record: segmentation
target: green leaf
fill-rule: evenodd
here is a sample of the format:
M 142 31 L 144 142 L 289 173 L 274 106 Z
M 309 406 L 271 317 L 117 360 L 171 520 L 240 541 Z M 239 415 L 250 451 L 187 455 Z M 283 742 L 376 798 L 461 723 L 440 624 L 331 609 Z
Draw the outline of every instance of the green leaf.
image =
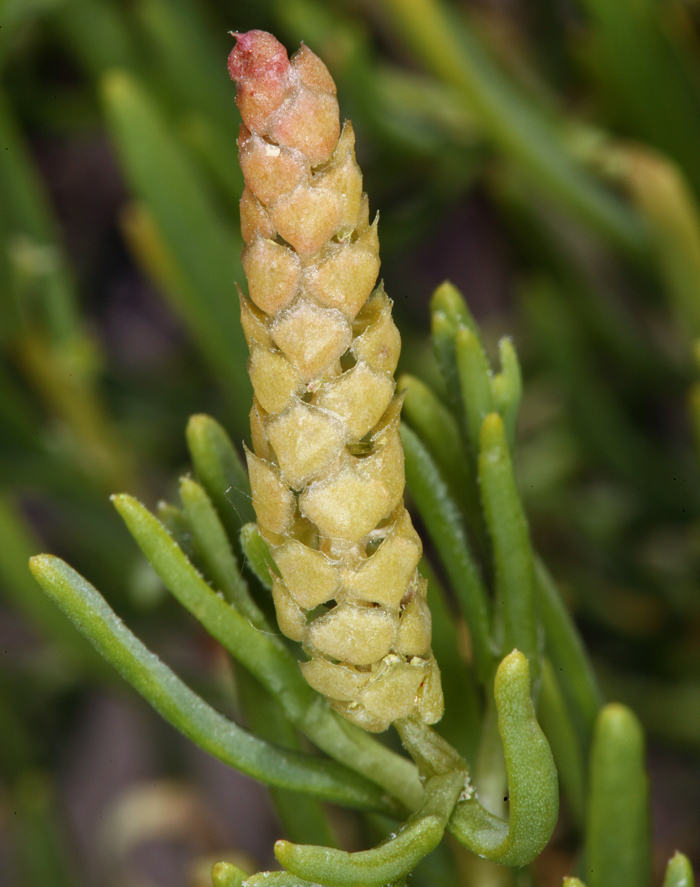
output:
M 516 429 L 519 409 L 522 396 L 522 378 L 516 350 L 511 340 L 506 337 L 499 339 L 499 357 L 501 372 L 491 378 L 491 384 L 494 408 L 501 416 L 505 426 L 508 443 L 511 453 L 515 453 Z
M 448 488 L 432 458 L 417 436 L 404 424 L 401 428 L 401 435 L 404 448 L 407 484 L 444 566 L 468 624 L 474 647 L 474 655 L 477 672 L 481 679 L 485 679 L 493 669 L 493 655 L 490 643 L 489 610 L 486 592 L 476 564 L 470 551 L 461 516 Z
M 477 338 L 482 346 L 480 330 L 464 298 L 458 289 L 450 281 L 445 281 L 434 291 L 431 301 L 431 313 L 440 312 L 445 316 L 454 335 L 460 327 L 468 328 Z
M 622 704 L 613 703 L 604 707 L 597 718 L 591 755 L 588 816 L 585 847 L 585 873 L 589 887 L 618 887 L 623 884 L 647 887 L 651 882 L 651 861 L 649 787 L 645 764 L 645 746 L 642 728 L 634 714 Z
M 250 522 L 255 522 L 256 516 L 253 508 L 248 474 L 233 444 L 223 427 L 213 418 L 204 414 L 190 416 L 186 431 L 186 439 L 198 479 L 214 504 L 231 541 L 235 545 L 242 526 Z
M 201 556 L 193 536 L 192 530 L 188 523 L 183 510 L 168 502 L 162 500 L 157 503 L 156 512 L 159 520 L 174 539 L 190 561 L 198 564 Z
M 465 430 L 473 455 L 479 452 L 479 436 L 483 421 L 494 408 L 491 385 L 491 368 L 485 352 L 479 340 L 470 329 L 463 327 L 457 330 L 455 337 L 455 352 L 465 419 Z
M 356 887 L 359 883 L 365 887 L 381 887 L 408 874 L 420 860 L 438 846 L 457 799 L 464 787 L 465 772 L 451 772 L 437 775 L 426 781 L 424 804 L 395 836 L 383 844 L 371 850 L 351 853 L 318 846 L 302 846 L 279 840 L 275 846 L 275 854 L 282 865 L 294 874 L 329 887 Z
M 135 540 L 167 588 L 202 624 L 209 633 L 259 680 L 281 705 L 285 715 L 319 747 L 332 757 L 377 783 L 411 810 L 418 805 L 422 790 L 412 764 L 384 747 L 360 728 L 351 724 L 330 709 L 325 699 L 311 689 L 302 676 L 297 663 L 278 636 L 260 631 L 222 599 L 201 577 L 157 519 L 132 497 L 122 494 L 112 499 Z M 396 807 L 386 795 L 383 800 L 391 812 L 396 812 Z
M 455 418 L 428 386 L 419 379 L 410 375 L 402 375 L 397 382 L 397 389 L 404 392 L 402 415 L 428 449 L 431 455 L 438 466 L 445 481 L 449 483 L 458 501 L 470 512 L 479 504 L 474 475 L 470 473 L 465 453 L 465 447 Z
M 516 647 L 527 655 L 534 681 L 538 680 L 540 672 L 534 588 L 533 561 L 528 528 L 515 480 L 503 422 L 498 413 L 492 413 L 485 418 L 481 427 L 478 462 L 480 487 L 485 517 L 492 543 L 495 566 L 497 600 L 503 620 L 503 651 Z
M 243 883 L 248 879 L 248 875 L 242 870 L 233 864 L 224 861 L 215 863 L 212 869 L 212 877 L 213 887 L 243 887 Z
M 314 694 L 302 678 L 295 661 L 278 638 L 259 631 L 212 589 L 187 559 L 177 544 L 157 519 L 134 498 L 125 494 L 112 497 L 114 504 L 140 548 L 170 592 L 196 617 L 214 638 L 262 682 L 265 687 L 277 697 L 285 700 L 285 709 L 297 719 L 302 716 L 304 710 L 310 703 Z
M 214 887 L 240 887 L 244 882 L 247 887 L 319 887 L 318 883 L 314 884 L 304 879 L 296 877 L 284 871 L 262 872 L 247 877 L 239 868 L 234 871 L 235 867 L 227 863 L 217 863 L 214 868 Z M 222 866 L 228 866 L 225 870 Z
M 538 709 L 538 720 L 551 748 L 562 788 L 574 821 L 578 829 L 582 831 L 585 817 L 586 789 L 586 775 L 581 741 L 576 731 L 576 725 L 571 717 L 557 681 L 557 676 L 549 660 L 544 660 L 542 672 L 542 688 Z
M 271 591 L 273 584 L 272 574 L 281 575 L 272 557 L 269 546 L 260 533 L 256 523 L 248 523 L 242 528 L 240 536 L 242 548 L 248 565 L 264 587 Z
M 180 483 L 180 494 L 186 519 L 192 532 L 195 543 L 204 563 L 205 570 L 217 589 L 223 593 L 227 601 L 234 606 L 237 611 L 250 620 L 253 625 L 262 630 L 269 630 L 269 626 L 263 614 L 252 599 L 227 536 L 216 511 L 203 487 L 190 478 L 184 477 Z
M 548 841 L 557 822 L 559 799 L 557 772 L 549 745 L 536 719 L 530 691 L 530 679 L 527 658 L 517 649 L 503 659 L 496 674 L 494 692 L 498 716 L 498 729 L 501 736 L 506 762 L 511 817 L 507 822 L 486 811 L 475 796 L 458 804 L 450 822 L 450 832 L 473 853 L 504 865 L 521 866 L 529 864 L 542 850 Z
M 457 289 L 450 282 L 444 282 L 434 291 L 431 301 L 431 339 L 436 359 L 445 382 L 451 406 L 454 413 L 464 426 L 464 402 L 462 396 L 455 347 L 455 339 L 458 329 L 467 328 L 480 340 L 480 333 L 476 323 L 465 301 Z
M 380 792 L 371 784 L 334 762 L 276 747 L 259 739 L 218 713 L 193 692 L 162 662 L 136 638 L 109 607 L 96 589 L 61 560 L 49 555 L 37 555 L 29 561 L 32 572 L 46 592 L 90 641 L 104 658 L 170 723 L 203 749 L 233 767 L 268 784 L 300 791 L 360 809 L 383 809 L 385 805 Z
M 576 724 L 577 734 L 583 741 L 583 748 L 588 749 L 596 717 L 603 703 L 603 698 L 579 633 L 561 597 L 554 581 L 542 562 L 537 558 L 535 562 L 535 578 L 540 614 L 545 633 L 545 648 Z
M 686 856 L 677 851 L 667 865 L 663 887 L 694 887 L 694 877 L 691 864 Z

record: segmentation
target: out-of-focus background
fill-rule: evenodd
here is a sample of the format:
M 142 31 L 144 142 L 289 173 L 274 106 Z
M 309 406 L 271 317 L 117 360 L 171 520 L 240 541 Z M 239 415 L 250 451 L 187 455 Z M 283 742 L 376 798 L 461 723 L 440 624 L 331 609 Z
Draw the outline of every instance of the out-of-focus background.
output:
M 233 30 L 270 29 L 292 50 L 303 40 L 326 61 L 338 84 L 341 112 L 353 121 L 370 206 L 381 215 L 382 273 L 404 341 L 401 369 L 440 387 L 426 334 L 431 290 L 447 277 L 463 291 L 491 347 L 504 332 L 513 336 L 524 368 L 525 391 L 518 436 L 518 476 L 535 540 L 577 617 L 607 695 L 632 704 L 648 731 L 658 865 L 679 847 L 700 866 L 700 386 L 700 38 L 700 5 L 694 0 L 332 0 L 0 0 L 0 884 L 10 887 L 176 887 L 207 882 L 208 857 L 244 854 L 265 868 L 280 830 L 262 788 L 202 754 L 165 724 L 108 669 L 41 593 L 26 569 L 28 555 L 44 550 L 60 555 L 91 580 L 142 639 L 206 697 L 229 704 L 234 690 L 225 657 L 197 624 L 169 599 L 122 526 L 108 495 L 129 490 L 150 505 L 176 494 L 178 477 L 189 470 L 183 430 L 190 413 L 209 412 L 239 441 L 246 439 L 250 392 L 234 282 L 243 282 L 237 208 L 242 186 L 235 143 L 240 122 L 225 64 Z M 560 884 L 574 845 L 565 824 L 537 866 L 541 885 Z M 362 840 L 351 815 L 340 822 L 351 844 Z

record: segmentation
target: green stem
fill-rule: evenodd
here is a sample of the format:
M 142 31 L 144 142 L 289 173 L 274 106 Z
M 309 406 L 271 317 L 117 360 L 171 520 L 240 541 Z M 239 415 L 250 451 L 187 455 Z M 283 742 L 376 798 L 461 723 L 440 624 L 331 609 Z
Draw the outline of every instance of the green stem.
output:
M 299 742 L 295 730 L 276 701 L 247 670 L 239 666 L 236 670 L 236 683 L 246 721 L 254 733 L 266 741 L 299 751 Z M 329 823 L 321 803 L 300 793 L 271 787 L 270 794 L 278 817 L 287 836 L 293 841 L 305 843 L 320 842 L 327 846 L 337 846 L 338 840 Z
M 448 599 L 429 562 L 423 556 L 418 569 L 428 581 L 428 601 L 432 618 L 432 649 L 440 667 L 445 706 L 445 712 L 440 722 L 439 733 L 471 763 L 476 759 L 483 708 L 480 688 L 477 684 L 473 668 L 468 664 L 460 651 L 456 620 Z

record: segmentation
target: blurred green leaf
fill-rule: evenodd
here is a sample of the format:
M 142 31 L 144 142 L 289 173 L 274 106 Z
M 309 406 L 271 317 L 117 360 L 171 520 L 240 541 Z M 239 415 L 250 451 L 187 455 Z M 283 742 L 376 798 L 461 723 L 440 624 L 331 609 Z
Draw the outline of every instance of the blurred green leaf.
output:
M 545 648 L 576 724 L 577 734 L 584 742 L 584 749 L 587 750 L 598 712 L 604 701 L 581 638 L 554 581 L 541 560 L 535 559 L 535 576 L 540 616 L 545 633 Z
M 62 822 L 51 782 L 48 776 L 37 771 L 27 770 L 19 776 L 12 788 L 10 802 L 13 807 L 12 836 L 14 849 L 23 887 L 77 887 L 83 880 L 78 878 L 69 856 L 66 836 L 62 834 Z
M 104 674 L 103 662 L 84 641 L 65 617 L 47 599 L 27 569 L 27 561 L 40 550 L 41 545 L 17 506 L 6 496 L 0 495 L 0 577 L 3 596 L 50 640 L 57 644 L 66 663 L 86 674 Z
M 544 191 L 616 244 L 633 253 L 638 253 L 644 248 L 645 234 L 638 221 L 623 204 L 575 163 L 567 154 L 555 125 L 532 106 L 497 67 L 471 31 L 466 20 L 455 15 L 452 9 L 439 0 L 385 0 L 382 4 L 395 28 L 420 60 L 428 69 L 460 91 L 468 107 L 494 145 L 521 168 L 535 186 Z
M 676 11 L 672 6 L 646 0 L 622 0 L 612 3 L 601 0 L 578 0 L 590 17 L 590 32 L 596 76 L 601 79 L 600 94 L 613 116 L 638 139 L 646 141 L 667 153 L 683 165 L 692 181 L 696 194 L 700 193 L 700 72 L 696 58 L 691 57 L 679 40 L 673 40 L 673 30 L 668 24 Z
M 586 788 L 586 769 L 576 723 L 571 717 L 565 700 L 557 682 L 557 676 L 549 660 L 544 660 L 542 672 L 542 687 L 538 709 L 538 720 L 550 745 L 559 776 L 559 780 L 577 829 L 582 830 L 585 818 Z
M 251 389 L 246 369 L 247 349 L 238 317 L 238 305 L 233 284 L 244 277 L 240 261 L 241 240 L 214 207 L 201 177 L 182 146 L 169 129 L 158 107 L 133 77 L 123 72 L 112 72 L 102 80 L 102 91 L 108 122 L 132 186 L 147 207 L 147 213 L 131 219 L 131 237 L 148 268 L 158 268 L 157 282 L 166 284 L 166 295 L 172 298 L 197 338 L 203 354 L 219 375 L 241 429 L 247 424 L 247 410 Z
M 142 56 L 130 25 L 130 17 L 124 5 L 108 0 L 62 0 L 55 19 L 57 27 L 64 40 L 90 75 L 95 78 L 113 68 L 137 70 L 142 66 Z
M 647 887 L 651 882 L 651 845 L 648 777 L 646 773 L 644 736 L 638 721 L 630 710 L 619 704 L 610 704 L 601 710 L 596 723 L 590 766 L 590 787 L 584 869 L 589 887 L 617 887 L 621 884 L 633 884 L 637 887 Z

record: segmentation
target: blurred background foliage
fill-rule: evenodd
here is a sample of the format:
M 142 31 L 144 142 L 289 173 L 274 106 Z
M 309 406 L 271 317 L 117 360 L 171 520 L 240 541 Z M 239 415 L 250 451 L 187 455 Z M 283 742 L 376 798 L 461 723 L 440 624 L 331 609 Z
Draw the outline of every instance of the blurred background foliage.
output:
M 512 334 L 523 362 L 525 393 L 518 432 L 518 475 L 535 542 L 575 612 L 607 695 L 632 705 L 649 732 L 658 859 L 666 860 L 678 845 L 700 865 L 700 298 L 700 5 L 693 0 L 332 0 L 0 0 L 0 772 L 0 882 L 11 886 L 200 884 L 207 854 L 246 850 L 264 867 L 278 827 L 261 793 L 244 778 L 223 772 L 180 740 L 126 690 L 39 590 L 25 568 L 29 554 L 50 549 L 91 578 L 139 635 L 209 697 L 231 695 L 231 677 L 217 647 L 166 596 L 107 499 L 125 489 L 152 503 L 176 490 L 178 475 L 188 470 L 184 428 L 191 412 L 210 412 L 240 441 L 246 440 L 250 392 L 234 282 L 242 280 L 237 204 L 242 188 L 235 143 L 240 122 L 225 64 L 233 30 L 273 30 L 291 50 L 302 40 L 326 61 L 338 84 L 342 112 L 353 121 L 370 204 L 381 213 L 382 272 L 404 341 L 401 369 L 441 387 L 426 334 L 429 293 L 447 277 L 464 292 L 492 350 L 501 334 Z M 560 883 L 571 851 L 564 839 L 554 842 L 540 864 L 542 885 Z

